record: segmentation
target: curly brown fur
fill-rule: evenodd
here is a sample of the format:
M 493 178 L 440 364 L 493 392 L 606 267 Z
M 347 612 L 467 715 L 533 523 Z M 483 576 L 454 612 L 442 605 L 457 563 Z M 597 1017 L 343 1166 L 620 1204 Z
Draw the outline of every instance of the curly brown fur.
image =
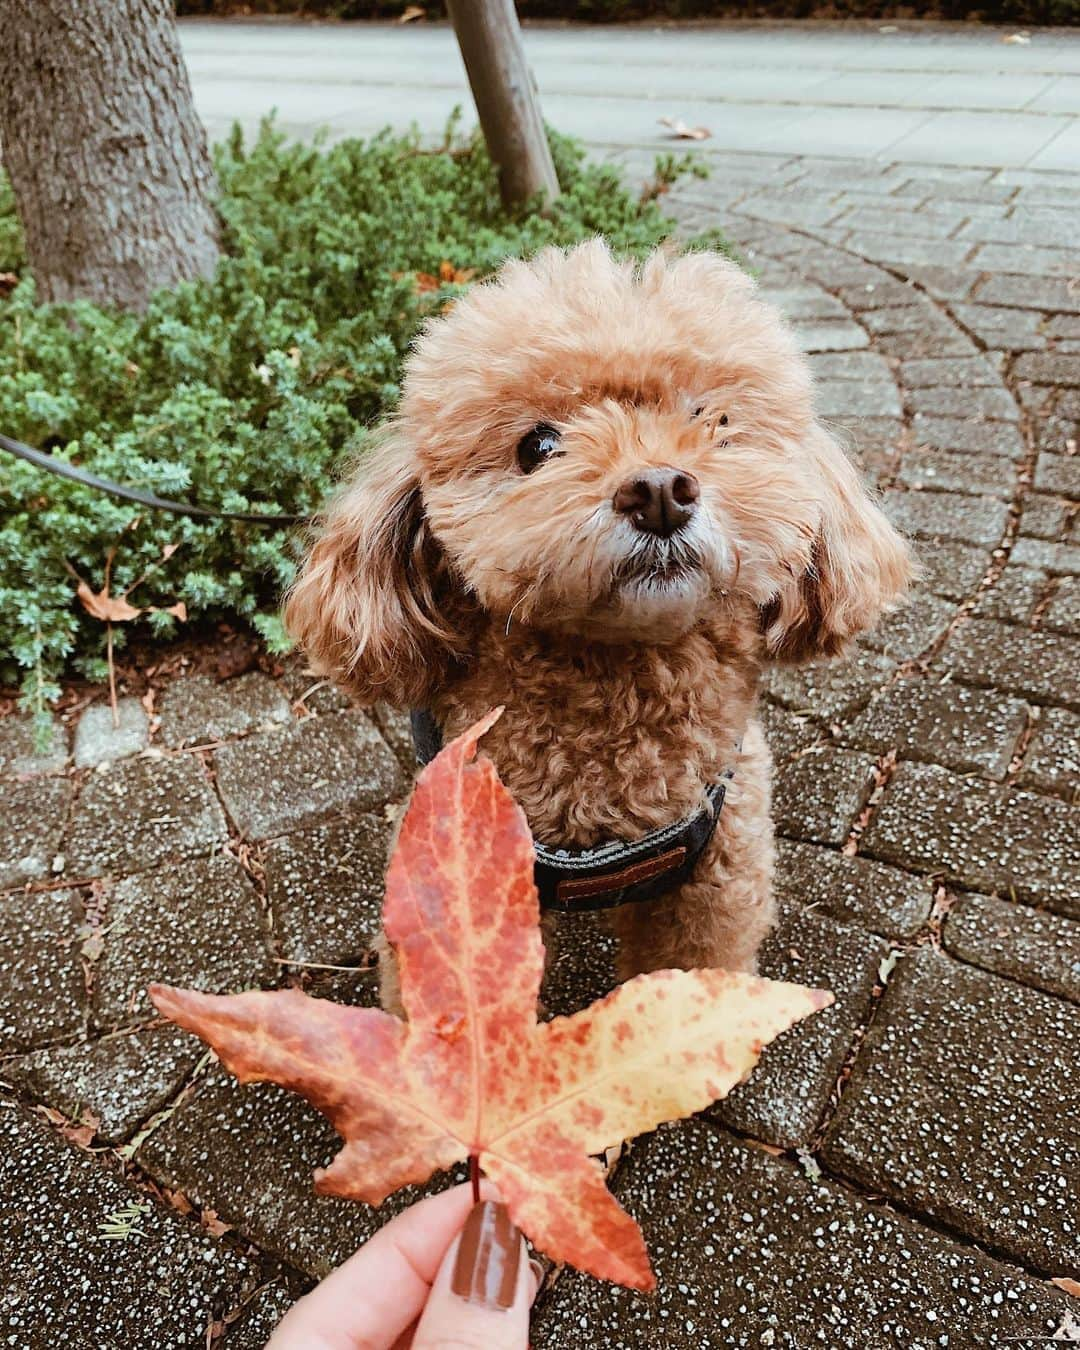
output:
M 498 703 L 507 709 L 483 743 L 541 842 L 584 847 L 612 838 L 631 839 L 687 815 L 738 751 L 735 776 L 713 841 L 689 882 L 662 900 L 618 912 L 623 974 L 668 965 L 751 969 L 771 916 L 770 760 L 753 708 L 762 664 L 836 654 L 903 594 L 911 569 L 906 546 L 862 488 L 849 461 L 813 415 L 809 371 L 779 315 L 755 295 L 752 279 L 716 254 L 654 255 L 642 265 L 616 261 L 600 240 L 513 263 L 429 325 L 409 359 L 400 411 L 334 504 L 287 603 L 286 620 L 319 669 L 365 700 L 428 705 L 451 736 Z M 643 531 L 616 503 L 617 490 L 647 470 L 691 475 L 700 490 L 687 523 L 669 536 Z M 558 434 L 555 453 L 524 473 L 516 447 L 539 424 Z

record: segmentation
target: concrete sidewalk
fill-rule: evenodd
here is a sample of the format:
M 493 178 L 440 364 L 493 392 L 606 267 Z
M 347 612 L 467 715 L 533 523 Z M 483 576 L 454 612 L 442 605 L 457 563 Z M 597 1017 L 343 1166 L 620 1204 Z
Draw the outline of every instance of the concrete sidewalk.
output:
M 1012 30 L 954 26 L 808 23 L 796 25 L 625 27 L 527 26 L 526 43 L 549 123 L 596 146 L 669 146 L 656 120 L 669 114 L 713 131 L 705 149 L 796 155 L 861 156 L 907 162 L 1061 170 L 1080 169 L 1080 31 L 1036 30 L 1027 45 L 1004 42 Z M 284 130 L 305 138 L 325 124 L 333 136 L 364 135 L 413 120 L 427 133 L 438 133 L 456 103 L 474 117 L 463 67 L 451 30 L 442 24 L 187 23 L 180 27 L 198 108 L 215 137 L 237 119 L 248 129 L 275 107 Z

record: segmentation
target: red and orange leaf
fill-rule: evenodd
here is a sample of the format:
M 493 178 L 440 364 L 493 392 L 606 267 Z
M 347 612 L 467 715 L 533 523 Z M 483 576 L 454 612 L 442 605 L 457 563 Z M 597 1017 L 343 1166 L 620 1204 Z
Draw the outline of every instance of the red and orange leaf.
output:
M 292 990 L 216 997 L 154 985 L 151 996 L 164 1015 L 204 1037 L 240 1081 L 271 1080 L 302 1094 L 330 1119 L 346 1144 L 316 1182 L 322 1191 L 378 1203 L 392 1190 L 473 1155 L 500 1188 L 514 1220 L 540 1250 L 600 1277 L 647 1290 L 655 1285 L 640 1229 L 612 1197 L 592 1153 L 709 1105 L 747 1075 L 767 1043 L 794 1022 L 832 1001 L 828 993 L 724 971 L 663 971 L 639 977 L 575 1016 L 537 1023 L 536 1006 L 543 966 L 532 840 L 524 817 L 486 759 L 475 759 L 477 742 L 499 714 L 495 711 L 445 748 L 419 777 L 387 875 L 384 926 L 398 957 L 405 1022 L 377 1010 L 341 1007 Z

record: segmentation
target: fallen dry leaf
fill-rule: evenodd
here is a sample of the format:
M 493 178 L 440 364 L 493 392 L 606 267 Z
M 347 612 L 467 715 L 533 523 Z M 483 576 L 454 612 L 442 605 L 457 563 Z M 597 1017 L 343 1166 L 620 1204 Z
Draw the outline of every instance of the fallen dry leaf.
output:
M 1069 1277 L 1052 1277 L 1051 1283 L 1066 1292 L 1076 1297 L 1080 1297 L 1080 1281 Z
M 415 5 L 408 5 L 399 17 L 398 23 L 402 25 L 410 23 L 424 17 L 426 11 L 422 7 Z
M 126 622 L 137 618 L 143 613 L 142 609 L 131 605 L 123 596 L 110 597 L 108 583 L 100 592 L 94 593 L 86 581 L 80 580 L 77 586 L 76 593 L 85 610 L 93 617 L 103 621 L 116 622 Z
M 710 138 L 712 134 L 710 130 L 701 126 L 689 127 L 682 120 L 668 116 L 658 119 L 659 124 L 668 128 L 671 136 L 677 139 L 703 140 Z
M 397 953 L 406 1022 L 377 1009 L 344 1007 L 292 989 L 217 997 L 154 984 L 150 996 L 163 1015 L 201 1035 L 242 1082 L 271 1080 L 301 1093 L 327 1116 L 346 1142 L 329 1167 L 315 1175 L 317 1190 L 378 1204 L 391 1192 L 472 1156 L 498 1185 L 515 1223 L 544 1253 L 603 1278 L 646 1290 L 655 1285 L 640 1229 L 611 1196 L 594 1154 L 663 1122 L 699 1111 L 744 1079 L 774 1036 L 833 999 L 825 992 L 718 970 L 662 971 L 635 978 L 577 1015 L 539 1024 L 535 1012 L 544 963 L 529 825 L 487 759 L 475 760 L 477 742 L 499 714 L 494 712 L 446 747 L 420 775 L 388 870 L 383 925 Z

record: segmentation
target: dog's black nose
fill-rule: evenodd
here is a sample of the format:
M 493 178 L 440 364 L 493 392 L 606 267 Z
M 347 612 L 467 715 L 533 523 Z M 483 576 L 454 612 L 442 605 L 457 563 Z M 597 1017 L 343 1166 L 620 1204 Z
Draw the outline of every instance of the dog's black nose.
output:
M 637 529 L 664 537 L 670 536 L 683 527 L 691 518 L 700 495 L 698 480 L 693 474 L 673 468 L 656 468 L 643 471 L 626 481 L 616 492 L 613 498 L 613 507 L 616 512 L 627 516 Z

